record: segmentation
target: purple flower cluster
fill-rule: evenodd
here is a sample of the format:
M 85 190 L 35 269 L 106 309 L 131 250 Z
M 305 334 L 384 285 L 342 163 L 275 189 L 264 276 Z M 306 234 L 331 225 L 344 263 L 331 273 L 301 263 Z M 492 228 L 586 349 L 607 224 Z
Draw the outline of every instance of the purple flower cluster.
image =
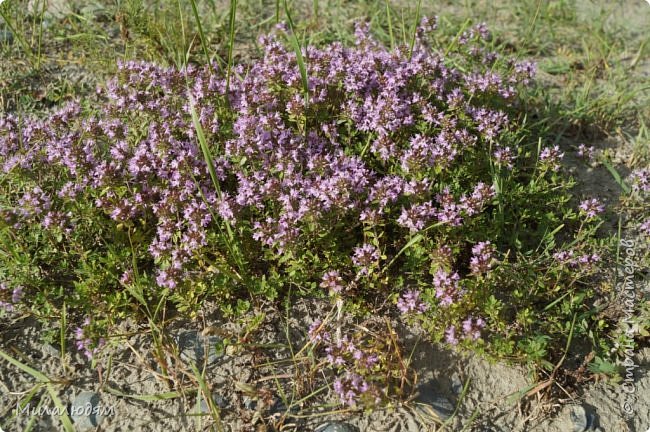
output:
M 0 283 L 0 298 L 8 297 L 7 300 L 0 300 L 0 308 L 8 312 L 13 311 L 22 299 L 24 294 L 22 286 L 17 286 L 12 289 L 8 287 L 5 283 Z
M 353 367 L 353 369 L 370 369 L 378 363 L 378 356 L 367 352 L 361 345 L 362 341 L 355 341 L 345 335 L 337 340 L 333 339 L 328 331 L 323 332 L 315 332 L 313 341 L 318 337 L 325 343 L 324 351 L 326 355 L 326 359 L 329 364 L 334 367 Z
M 561 166 L 560 162 L 564 156 L 564 153 L 560 151 L 560 147 L 556 145 L 553 147 L 545 147 L 541 152 L 539 158 L 542 163 L 554 171 L 558 171 Z
M 82 326 L 76 328 L 74 332 L 75 342 L 76 348 L 86 356 L 88 360 L 92 360 L 94 357 L 105 344 L 105 340 L 103 338 L 99 338 L 95 343 L 91 338 L 87 336 L 88 329 L 91 323 L 90 317 L 86 317 L 83 322 Z
M 595 148 L 592 146 L 587 147 L 585 144 L 580 144 L 576 153 L 578 157 L 591 161 L 594 159 L 595 152 Z
M 642 223 L 640 224 L 639 228 L 639 232 L 647 236 L 650 236 L 650 218 L 648 219 L 647 219 Z
M 486 324 L 485 320 L 480 317 L 476 318 L 472 316 L 468 316 L 462 323 L 462 334 L 458 334 L 457 326 L 451 325 L 445 331 L 445 341 L 451 345 L 457 345 L 460 338 L 477 341 L 481 336 L 481 332 L 484 328 Z
M 560 264 L 567 265 L 573 268 L 582 267 L 589 267 L 601 261 L 601 256 L 595 253 L 589 254 L 576 255 L 574 251 L 569 250 L 567 251 L 562 251 L 558 252 L 553 255 L 554 259 Z
M 460 276 L 456 273 L 450 273 L 440 268 L 435 274 L 433 278 L 433 285 L 435 289 L 435 296 L 439 299 L 441 306 L 449 306 L 461 297 L 464 292 L 459 286 Z
M 375 403 L 379 403 L 381 400 L 378 390 L 375 386 L 370 385 L 363 377 L 355 373 L 347 373 L 344 377 L 336 379 L 333 384 L 334 391 L 338 396 L 342 404 L 350 406 L 356 406 L 361 399 L 369 399 Z
M 488 272 L 492 266 L 495 250 L 494 246 L 488 241 L 477 243 L 472 249 L 472 253 L 473 255 L 470 260 L 470 268 L 472 273 L 478 275 Z
M 375 352 L 378 341 L 356 333 L 352 336 L 344 335 L 337 339 L 332 334 L 332 330 L 329 325 L 320 320 L 316 320 L 310 327 L 308 333 L 310 342 L 321 349 L 326 362 L 338 375 L 334 385 L 334 391 L 339 397 L 342 404 L 353 406 L 362 402 L 367 403 L 376 403 L 380 395 L 377 385 L 373 381 L 376 377 L 377 371 L 381 369 L 380 356 Z
M 435 263 L 421 261 L 408 271 L 416 279 L 426 278 L 434 263 L 433 285 L 439 306 L 448 307 L 465 295 L 458 273 L 453 270 L 452 248 L 440 245 L 447 240 L 457 248 L 462 230 L 489 212 L 496 193 L 488 167 L 495 165 L 512 170 L 517 156 L 526 153 L 509 141 L 510 114 L 518 86 L 528 83 L 536 71 L 533 63 L 508 61 L 487 49 L 489 34 L 481 24 L 463 34 L 461 44 L 444 53 L 432 48 L 429 34 L 436 25 L 424 19 L 412 50 L 403 46 L 389 51 L 370 36 L 367 24 L 356 26 L 356 44 L 349 48 L 339 43 L 303 49 L 308 79 L 308 95 L 304 91 L 296 53 L 282 44 L 278 33 L 261 37 L 262 57 L 245 65 L 236 65 L 227 86 L 226 73 L 215 64 L 203 67 L 190 65 L 181 70 L 133 61 L 119 64 L 117 76 L 98 91 L 101 106 L 89 113 L 74 101 L 45 119 L 19 119 L 11 114 L 0 120 L 0 167 L 29 179 L 10 197 L 4 219 L 24 228 L 34 221 L 46 230 L 64 230 L 72 235 L 85 216 L 99 227 L 122 231 L 135 253 L 122 262 L 112 263 L 110 283 L 127 286 L 134 283 L 134 262 L 162 289 L 175 290 L 211 279 L 220 270 L 231 287 L 248 277 L 302 273 L 333 295 L 349 292 L 352 284 L 383 279 L 383 260 L 389 261 L 418 232 L 436 238 L 427 252 Z M 319 325 L 310 329 L 311 341 L 323 344 L 330 364 L 337 367 L 373 368 L 379 360 L 351 338 L 336 340 Z M 487 241 L 474 246 L 470 267 L 474 275 L 490 271 L 496 251 Z M 422 313 L 429 307 L 415 289 L 402 293 L 396 306 L 404 313 Z M 75 332 L 79 349 L 92 355 L 95 349 L 81 327 Z M 557 147 L 543 151 L 539 158 L 554 166 L 561 156 Z M 94 239 L 82 246 L 80 253 L 106 254 Z M 199 138 L 202 134 L 214 159 L 206 162 Z M 341 381 L 341 388 L 359 390 L 356 380 Z
M 650 192 L 650 169 L 644 168 L 634 170 L 629 177 L 631 185 L 633 191 L 646 193 Z
M 363 275 L 369 273 L 372 267 L 376 266 L 380 256 L 379 250 L 375 246 L 365 243 L 363 245 L 354 249 L 354 252 L 352 257 L 352 261 L 354 265 L 360 268 L 359 273 Z
M 398 309 L 404 314 L 411 313 L 421 313 L 425 312 L 429 309 L 429 305 L 422 301 L 420 298 L 421 293 L 416 290 L 408 290 L 401 295 L 398 300 L 397 305 Z
M 586 216 L 589 219 L 595 218 L 599 214 L 603 212 L 605 208 L 598 199 L 592 198 L 593 199 L 588 199 L 581 202 L 579 208 Z
M 324 274 L 320 286 L 328 291 L 332 294 L 339 294 L 344 290 L 346 286 L 343 280 L 338 271 L 332 270 Z
M 484 207 L 494 195 L 494 189 L 482 182 L 478 182 L 475 186 L 471 194 L 461 196 L 457 202 L 448 187 L 435 197 L 440 205 L 439 209 L 433 212 L 438 221 L 453 226 L 461 226 L 464 216 L 471 217 L 481 212 Z
M 504 167 L 508 169 L 513 169 L 513 163 L 516 157 L 513 153 L 512 149 L 507 146 L 505 147 L 497 147 L 493 154 L 495 161 L 498 166 Z

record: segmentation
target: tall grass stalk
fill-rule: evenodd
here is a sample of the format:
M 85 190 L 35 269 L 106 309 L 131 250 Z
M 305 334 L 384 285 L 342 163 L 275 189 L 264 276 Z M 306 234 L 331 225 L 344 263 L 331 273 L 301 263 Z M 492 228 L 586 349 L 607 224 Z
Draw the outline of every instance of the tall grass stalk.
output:
M 226 95 L 229 95 L 230 83 L 232 70 L 233 54 L 235 31 L 236 16 L 237 4 L 237 0 L 230 0 L 229 21 L 229 32 L 228 55 L 227 61 L 226 82 Z
M 421 0 L 418 0 L 416 11 L 415 21 L 414 22 L 413 27 L 410 44 L 409 55 L 411 58 L 413 51 L 414 47 L 419 23 L 421 10 Z
M 197 6 L 195 0 L 190 0 L 190 2 L 196 22 L 200 40 L 203 51 L 208 65 L 211 71 L 214 73 L 214 71 L 208 50 L 205 36 L 199 15 Z

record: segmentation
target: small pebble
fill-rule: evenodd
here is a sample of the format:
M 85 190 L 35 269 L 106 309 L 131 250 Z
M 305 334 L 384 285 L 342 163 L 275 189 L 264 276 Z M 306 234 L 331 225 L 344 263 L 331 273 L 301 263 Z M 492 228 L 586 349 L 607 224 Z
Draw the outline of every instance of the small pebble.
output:
M 70 406 L 70 414 L 72 419 L 78 430 L 82 431 L 94 429 L 102 422 L 104 418 L 102 405 L 100 403 L 100 395 L 94 392 L 85 391 L 78 394 Z
M 217 345 L 222 341 L 218 336 L 212 335 L 205 336 L 197 331 L 185 331 L 178 334 L 177 339 L 181 359 L 187 362 L 191 362 L 202 368 L 204 362 L 209 366 L 215 363 L 224 353 L 217 353 Z
M 357 428 L 342 422 L 329 422 L 324 424 L 319 425 L 315 430 L 315 432 L 358 432 Z
M 244 396 L 243 400 L 243 404 L 246 409 L 249 410 L 256 410 L 257 406 L 257 401 L 254 399 L 248 396 Z
M 212 394 L 213 401 L 217 408 L 224 409 L 227 405 L 225 399 L 221 396 L 217 394 Z M 200 412 L 206 414 L 210 414 L 210 409 L 208 404 L 204 397 L 201 396 L 200 402 L 199 404 Z
M 451 387 L 454 394 L 459 395 L 461 394 L 463 388 L 463 384 L 458 373 L 454 372 L 451 376 Z

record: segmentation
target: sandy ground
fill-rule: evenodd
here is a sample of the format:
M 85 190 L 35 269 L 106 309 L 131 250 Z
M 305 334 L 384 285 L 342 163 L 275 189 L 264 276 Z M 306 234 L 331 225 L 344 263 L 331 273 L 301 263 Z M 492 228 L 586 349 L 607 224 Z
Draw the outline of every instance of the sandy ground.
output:
M 343 420 L 362 431 L 501 431 L 565 432 L 574 430 L 570 412 L 574 405 L 581 405 L 586 411 L 593 430 L 646 432 L 650 425 L 650 348 L 640 350 L 635 357 L 634 393 L 628 396 L 621 384 L 589 381 L 578 387 L 552 389 L 553 398 L 542 392 L 521 398 L 537 384 L 526 368 L 501 362 L 492 363 L 476 355 L 462 355 L 431 344 L 421 335 L 396 321 L 392 322 L 404 346 L 404 353 L 412 353 L 412 366 L 417 372 L 419 393 L 411 402 L 368 413 L 358 412 L 335 415 L 326 413 L 336 408 L 314 410 L 310 407 L 321 406 L 334 401 L 325 392 L 310 403 L 291 411 L 294 417 L 287 416 L 270 377 L 275 376 L 288 393 L 295 384 L 289 377 L 296 369 L 290 365 L 263 366 L 274 361 L 290 358 L 283 316 L 269 308 L 263 323 L 253 335 L 256 344 L 281 344 L 274 348 L 243 349 L 237 353 L 227 350 L 206 368 L 206 382 L 211 386 L 214 400 L 220 406 L 224 425 L 228 431 L 311 431 L 327 420 Z M 209 417 L 198 415 L 201 411 L 194 389 L 175 399 L 155 401 L 139 401 L 134 396 L 159 394 L 172 391 L 160 374 L 153 355 L 151 335 L 126 322 L 120 330 L 125 336 L 115 338 L 99 356 L 94 367 L 77 353 L 67 352 L 62 363 L 58 348 L 39 342 L 37 324 L 17 317 L 15 321 L 0 323 L 2 338 L 0 348 L 53 379 L 66 384 L 55 386 L 61 399 L 68 405 L 82 391 L 98 392 L 107 415 L 96 430 L 111 432 L 124 431 L 188 431 L 209 430 Z M 3 361 L 0 365 L 0 421 L 6 425 L 20 397 L 34 386 L 34 378 Z M 300 300 L 290 313 L 289 332 L 295 350 L 299 349 L 309 325 L 330 306 L 322 300 Z M 436 398 L 446 399 L 457 412 L 443 429 L 440 418 L 428 417 L 425 403 Z M 176 361 L 169 355 L 170 375 L 179 388 L 191 388 L 183 355 Z M 240 334 L 243 328 L 220 320 L 216 315 L 207 315 L 204 322 L 222 336 Z M 58 418 L 46 415 L 34 415 L 34 431 L 61 430 Z M 177 323 L 167 331 L 171 346 L 181 333 L 197 328 L 196 323 Z M 7 430 L 23 431 L 30 420 L 29 415 L 20 412 Z M 634 415 L 626 419 L 623 407 L 625 401 L 630 401 Z M 463 395 L 460 388 L 468 382 L 467 392 Z M 43 405 L 54 406 L 47 398 Z M 252 393 L 247 390 L 247 385 L 257 390 Z M 34 398 L 31 406 L 36 406 L 38 398 Z

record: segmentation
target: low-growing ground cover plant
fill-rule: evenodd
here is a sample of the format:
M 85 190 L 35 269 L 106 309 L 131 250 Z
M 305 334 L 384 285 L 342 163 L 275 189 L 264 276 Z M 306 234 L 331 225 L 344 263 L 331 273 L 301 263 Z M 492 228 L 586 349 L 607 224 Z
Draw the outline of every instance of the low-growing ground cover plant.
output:
M 532 81 L 536 67 L 530 62 L 514 61 L 492 50 L 489 31 L 480 24 L 441 46 L 436 39 L 435 20 L 424 20 L 409 44 L 390 50 L 373 40 L 366 25 L 357 25 L 355 46 L 337 44 L 293 50 L 280 40 L 292 31 L 283 27 L 260 40 L 265 55 L 259 60 L 225 69 L 216 64 L 175 69 L 142 62 L 121 63 L 118 75 L 99 90 L 100 106 L 74 102 L 44 118 L 7 116 L 0 120 L 1 194 L 3 218 L 0 298 L 5 309 L 23 307 L 55 316 L 63 303 L 80 316 L 93 316 L 74 334 L 79 348 L 90 358 L 104 345 L 99 329 L 142 309 L 142 305 L 166 303 L 191 317 L 204 299 L 216 299 L 226 312 L 263 298 L 276 299 L 292 294 L 330 296 L 351 313 L 398 311 L 407 322 L 419 321 L 435 340 L 552 368 L 561 354 L 548 348 L 565 344 L 569 334 L 590 338 L 595 351 L 607 352 L 609 323 L 596 317 L 593 301 L 610 288 L 597 278 L 597 263 L 607 259 L 610 242 L 596 238 L 604 206 L 594 197 L 571 197 L 572 180 L 562 171 L 563 150 L 534 136 L 518 97 Z M 372 387 L 357 372 L 347 371 L 334 388 L 346 404 Z M 351 363 L 369 360 L 362 351 L 347 350 Z M 348 343 L 331 335 L 334 350 Z

